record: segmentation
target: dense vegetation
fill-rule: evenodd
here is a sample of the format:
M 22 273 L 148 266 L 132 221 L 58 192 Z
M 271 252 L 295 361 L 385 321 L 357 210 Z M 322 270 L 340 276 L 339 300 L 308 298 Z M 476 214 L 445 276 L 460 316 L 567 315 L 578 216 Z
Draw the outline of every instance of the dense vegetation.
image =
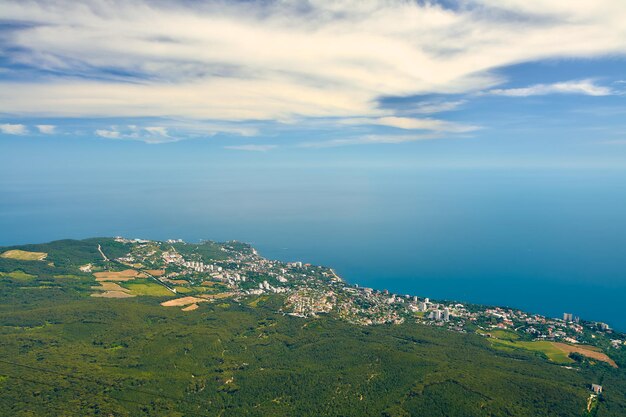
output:
M 49 253 L 45 261 L 0 260 L 0 369 L 0 415 L 15 416 L 133 415 L 284 416 L 585 416 L 590 383 L 602 383 L 605 391 L 593 413 L 598 416 L 626 416 L 626 372 L 582 359 L 574 370 L 549 362 L 533 352 L 499 350 L 482 337 L 413 324 L 361 327 L 330 318 L 304 319 L 277 314 L 281 295 L 245 299 L 241 302 L 226 300 L 202 304 L 198 310 L 188 312 L 160 306 L 161 296 L 148 296 L 125 299 L 90 298 L 88 288 L 95 283 L 91 274 L 76 272 L 76 266 L 89 262 L 96 264 L 102 259 L 94 247 L 98 241 L 111 253 L 123 255 L 122 249 L 110 240 L 65 241 L 19 248 Z M 622 355 L 615 360 L 621 365 L 626 362 Z

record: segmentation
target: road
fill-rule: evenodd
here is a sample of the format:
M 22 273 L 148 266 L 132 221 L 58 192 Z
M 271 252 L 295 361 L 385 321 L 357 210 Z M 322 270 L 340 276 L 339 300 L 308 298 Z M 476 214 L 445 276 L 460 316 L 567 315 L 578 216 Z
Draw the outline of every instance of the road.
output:
M 149 277 L 153 279 L 158 283 L 165 287 L 168 290 L 175 294 L 178 292 L 175 289 L 171 288 L 157 277 L 156 277 L 149 273 L 145 270 L 141 269 L 138 270 L 143 273 Z M 105 262 L 106 261 L 110 261 L 109 257 L 108 259 L 102 250 L 100 244 L 98 244 L 98 250 L 102 256 Z M 127 267 L 127 265 L 125 265 L 117 261 L 112 261 L 119 264 L 124 266 Z
M 103 252 L 101 248 L 101 246 L 102 245 L 98 244 L 98 250 L 102 256 L 104 260 L 105 261 L 109 261 L 109 260 Z

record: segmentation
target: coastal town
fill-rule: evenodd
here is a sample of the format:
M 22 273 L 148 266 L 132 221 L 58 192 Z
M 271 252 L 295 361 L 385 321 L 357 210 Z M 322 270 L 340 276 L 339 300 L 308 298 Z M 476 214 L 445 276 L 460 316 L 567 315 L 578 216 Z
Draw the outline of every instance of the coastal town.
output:
M 397 324 L 412 321 L 428 326 L 435 326 L 458 332 L 471 332 L 494 338 L 507 333 L 523 340 L 561 342 L 568 345 L 589 345 L 609 349 L 626 349 L 626 335 L 612 330 L 607 323 L 588 321 L 565 312 L 562 317 L 552 318 L 515 309 L 436 300 L 419 295 L 395 294 L 384 289 L 374 289 L 346 283 L 331 268 L 300 262 L 285 262 L 263 258 L 250 245 L 235 241 L 220 243 L 206 241 L 199 244 L 186 243 L 181 240 L 169 240 L 162 242 L 117 237 L 115 241 L 128 247 L 128 254 L 113 261 L 119 265 L 134 268 L 145 273 L 153 280 L 175 294 L 184 295 L 187 301 L 205 301 L 226 296 L 237 302 L 243 302 L 249 298 L 282 294 L 284 301 L 279 313 L 302 318 L 314 318 L 323 315 L 331 315 L 357 325 Z M 186 305 L 182 302 L 163 305 Z M 189 296 L 201 292 L 200 298 Z
M 178 239 L 162 241 L 118 237 L 57 241 L 46 244 L 25 245 L 0 250 L 0 278 L 15 297 L 32 297 L 33 291 L 45 290 L 56 295 L 45 298 L 52 303 L 62 295 L 74 300 L 83 308 L 93 310 L 107 317 L 134 317 L 136 311 L 150 311 L 151 317 L 169 320 L 175 328 L 181 323 L 197 323 L 199 340 L 205 341 L 212 321 L 219 317 L 239 317 L 234 343 L 250 342 L 250 346 L 262 347 L 251 339 L 268 338 L 268 328 L 280 323 L 295 334 L 309 338 L 313 345 L 320 330 L 336 329 L 335 337 L 347 328 L 360 338 L 373 334 L 384 335 L 384 347 L 400 342 L 404 362 L 407 347 L 413 352 L 431 350 L 430 355 L 446 352 L 439 363 L 447 363 L 450 354 L 458 354 L 463 364 L 466 348 L 485 353 L 489 361 L 516 368 L 518 361 L 528 361 L 551 378 L 552 371 L 585 375 L 577 387 L 585 389 L 586 413 L 593 414 L 618 387 L 616 380 L 605 376 L 620 375 L 626 365 L 626 335 L 601 322 L 587 320 L 571 312 L 565 312 L 559 317 L 550 317 L 513 308 L 430 298 L 430 294 L 402 294 L 382 288 L 368 288 L 344 281 L 332 268 L 300 261 L 271 260 L 260 255 L 251 245 L 237 241 L 188 243 Z M 118 349 L 124 338 L 117 337 L 106 343 L 98 336 L 85 345 Z M 276 329 L 281 351 L 284 333 Z M 233 379 L 231 374 L 223 383 L 227 387 Z M 382 339 L 374 339 L 378 350 Z M 186 353 L 193 345 L 181 347 Z M 224 350 L 220 342 L 217 354 Z

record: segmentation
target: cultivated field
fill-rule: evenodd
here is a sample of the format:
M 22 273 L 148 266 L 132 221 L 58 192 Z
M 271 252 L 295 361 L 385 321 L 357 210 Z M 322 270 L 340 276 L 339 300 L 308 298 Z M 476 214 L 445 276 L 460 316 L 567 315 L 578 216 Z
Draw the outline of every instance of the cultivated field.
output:
M 163 286 L 157 283 L 148 281 L 143 281 L 141 282 L 135 282 L 125 283 L 124 285 L 128 290 L 131 294 L 135 295 L 144 296 L 174 296 L 174 294 Z
M 521 349 L 530 351 L 541 352 L 551 361 L 559 363 L 570 363 L 574 361 L 570 358 L 569 358 L 567 353 L 555 346 L 552 342 L 544 341 L 514 341 L 491 338 L 489 340 L 495 348 L 504 350 L 515 349 Z
M 97 272 L 93 274 L 96 278 L 97 281 L 128 281 L 133 280 L 137 278 L 145 278 L 146 275 L 135 270 L 127 269 L 127 270 L 116 272 L 107 271 L 105 272 Z
M 22 260 L 42 260 L 46 258 L 48 254 L 44 252 L 32 252 L 21 250 L 10 250 L 0 254 L 0 257 L 11 259 Z
M 161 305 L 167 307 L 180 306 L 184 306 L 197 303 L 200 302 L 204 302 L 208 301 L 208 300 L 204 298 L 200 298 L 191 296 L 186 296 L 188 297 L 184 297 L 166 301 L 161 303 Z
M 114 282 L 101 282 L 100 286 L 96 286 L 90 287 L 98 292 L 91 294 L 92 297 L 113 298 L 123 298 L 134 297 L 135 295 L 130 293 L 128 289 L 122 287 L 118 284 Z
M 580 345 L 576 346 L 558 342 L 551 342 L 555 347 L 569 355 L 569 353 L 575 352 L 587 357 L 608 363 L 613 367 L 617 368 L 617 364 L 609 357 L 604 353 L 597 348 L 590 346 Z

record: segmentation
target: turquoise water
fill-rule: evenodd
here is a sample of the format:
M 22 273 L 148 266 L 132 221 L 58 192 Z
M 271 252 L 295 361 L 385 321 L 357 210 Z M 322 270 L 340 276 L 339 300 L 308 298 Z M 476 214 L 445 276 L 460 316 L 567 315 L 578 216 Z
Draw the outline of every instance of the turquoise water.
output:
M 182 171 L 149 169 L 103 172 L 76 169 L 71 175 L 61 170 L 24 169 L 17 174 L 5 170 L 0 181 L 0 245 L 48 241 L 53 239 L 120 235 L 153 239 L 182 238 L 189 241 L 236 239 L 253 243 L 266 257 L 310 262 L 330 266 L 351 283 L 434 298 L 512 306 L 557 317 L 566 311 L 590 320 L 604 321 L 626 331 L 626 315 L 622 314 L 626 289 L 626 173 L 622 171 L 581 170 L 462 170 L 379 167 L 366 169 L 355 167 L 332 168 L 298 167 L 260 170 L 253 176 L 224 171 L 222 167 Z

